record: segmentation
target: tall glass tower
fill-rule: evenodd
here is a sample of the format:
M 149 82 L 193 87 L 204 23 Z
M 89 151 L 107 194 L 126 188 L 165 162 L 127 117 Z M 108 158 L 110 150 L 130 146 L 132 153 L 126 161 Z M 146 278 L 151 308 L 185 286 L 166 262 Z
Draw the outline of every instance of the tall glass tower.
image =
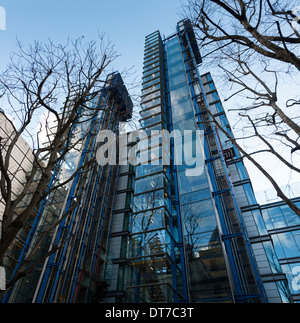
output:
M 229 126 L 218 96 L 209 101 L 213 86 L 209 73 L 201 78 L 198 71 L 201 58 L 190 20 L 183 20 L 177 24 L 177 33 L 163 40 L 158 30 L 146 37 L 145 45 L 141 116 L 141 126 L 149 136 L 154 130 L 180 131 L 183 135 L 185 130 L 190 130 L 191 151 L 178 151 L 178 141 L 171 137 L 170 152 L 171 160 L 170 164 L 164 164 L 164 153 L 161 137 L 151 136 L 151 153 L 149 157 L 150 162 L 136 166 L 135 187 L 133 201 L 133 211 L 130 224 L 131 232 L 129 240 L 129 265 L 127 270 L 126 287 L 129 302 L 265 302 L 265 295 L 243 224 L 228 172 L 227 162 L 239 157 L 237 150 L 225 140 L 216 129 L 207 111 L 208 108 L 225 128 Z M 194 157 L 203 159 L 202 171 L 195 175 L 189 172 L 196 166 L 189 162 Z M 197 130 L 202 130 L 202 154 L 197 153 Z M 175 163 L 180 154 L 184 156 L 182 164 Z

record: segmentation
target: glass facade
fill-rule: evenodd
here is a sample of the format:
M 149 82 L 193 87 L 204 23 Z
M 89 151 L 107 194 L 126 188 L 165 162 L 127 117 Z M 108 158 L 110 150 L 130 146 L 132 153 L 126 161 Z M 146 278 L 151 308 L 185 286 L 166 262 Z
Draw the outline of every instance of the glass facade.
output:
M 27 268 L 47 254 L 53 245 L 58 247 L 28 275 L 17 282 L 12 290 L 6 295 L 5 302 L 13 302 L 24 303 L 28 302 L 47 303 L 59 302 L 78 303 L 100 302 L 103 297 L 103 290 L 111 282 L 113 254 L 110 249 L 110 236 L 119 175 L 119 166 L 111 162 L 104 165 L 98 163 L 95 157 L 100 146 L 97 135 L 100 130 L 111 130 L 118 135 L 120 122 L 128 119 L 132 112 L 132 103 L 119 73 L 109 74 L 102 90 L 89 96 L 86 103 L 89 109 L 81 108 L 74 127 L 70 131 L 69 141 L 77 144 L 79 137 L 84 139 L 66 153 L 62 150 L 62 155 L 49 185 L 49 189 L 64 182 L 74 174 L 74 179 L 55 190 L 42 202 L 34 220 L 30 225 L 30 231 L 21 253 L 17 254 L 13 250 L 7 256 L 5 265 L 10 267 L 12 257 L 19 257 L 14 270 L 26 260 L 32 249 L 36 247 L 36 243 L 46 231 L 47 235 L 34 255 L 27 264 Z M 76 173 L 85 162 L 91 162 L 90 167 Z M 51 224 L 57 223 L 51 230 Z
M 158 31 L 146 36 L 141 112 L 141 126 L 148 136 L 152 130 L 178 131 L 183 135 L 188 129 L 189 135 L 180 143 L 189 144 L 189 149 L 185 149 L 173 137 L 169 144 L 170 164 L 165 165 L 163 161 L 161 141 L 151 137 L 151 153 L 155 150 L 153 164 L 141 163 L 135 167 L 135 187 L 133 201 L 133 212 L 131 217 L 128 256 L 129 264 L 125 281 L 128 302 L 259 302 L 264 300 L 263 292 L 243 226 L 224 160 L 238 154 L 235 148 L 227 142 L 221 132 L 217 132 L 203 106 L 205 104 L 225 128 L 229 126 L 210 74 L 200 78 L 197 67 L 201 59 L 192 28 L 188 19 L 177 24 L 177 33 L 163 40 Z M 254 203 L 253 192 L 245 187 L 250 204 Z M 242 176 L 247 177 L 243 164 L 237 164 L 237 168 Z M 190 176 L 199 165 L 201 170 L 198 174 Z M 201 129 L 202 136 L 199 142 L 197 135 Z M 143 148 L 139 148 L 142 155 Z
M 188 269 L 188 275 L 187 277 L 190 301 L 195 302 L 215 301 L 226 302 L 232 300 L 229 280 L 224 257 L 220 240 L 220 235 L 217 224 L 215 208 L 210 191 L 210 185 L 209 178 L 206 167 L 200 176 L 186 176 L 186 169 L 190 167 L 184 164 L 177 167 L 177 171 L 181 212 L 181 218 L 185 247 L 186 265 Z M 170 102 L 173 128 L 182 132 L 185 130 L 190 130 L 194 133 L 199 129 L 195 121 L 195 109 L 186 68 L 197 68 L 193 66 L 192 57 L 192 53 L 183 50 L 183 42 L 179 32 L 178 35 L 165 41 L 165 45 Z M 188 162 L 189 156 L 185 156 L 184 162 Z M 198 155 L 194 157 L 204 159 L 204 156 Z M 195 138 L 193 138 L 193 145 L 196 145 Z M 187 60 L 188 55 L 191 59 Z
M 135 176 L 133 204 L 133 211 L 130 222 L 130 233 L 128 258 L 130 262 L 126 274 L 126 290 L 128 294 L 128 302 L 156 303 L 177 301 L 183 297 L 181 291 L 176 287 L 181 285 L 181 269 L 177 262 L 175 255 L 176 249 L 175 245 L 178 241 L 176 237 L 177 226 L 176 213 L 172 206 L 172 196 L 173 192 L 170 174 L 171 170 L 169 165 L 163 165 L 162 148 L 162 138 L 151 136 L 151 153 L 144 164 L 140 164 L 135 167 Z M 158 31 L 146 37 L 141 113 L 141 127 L 150 135 L 152 130 L 161 131 L 168 128 L 169 118 L 166 112 L 167 98 L 165 89 L 166 83 L 165 79 L 163 42 Z M 139 142 L 141 149 L 143 149 L 143 142 Z M 147 138 L 145 143 L 149 143 Z
M 52 244 L 61 244 L 62 247 L 31 273 L 16 284 L 6 301 L 11 302 L 47 302 L 188 303 L 219 303 L 300 302 L 299 284 L 300 262 L 300 220 L 285 203 L 275 203 L 261 206 L 257 203 L 243 159 L 235 147 L 213 121 L 217 123 L 231 135 L 232 132 L 214 82 L 210 73 L 199 76 L 198 68 L 201 58 L 190 20 L 183 20 L 177 24 L 177 32 L 170 37 L 162 39 L 159 30 L 147 36 L 145 42 L 140 121 L 141 130 L 133 133 L 134 154 L 138 161 L 133 165 L 123 165 L 121 174 L 119 165 L 95 165 L 87 172 L 78 174 L 73 181 L 54 192 L 45 200 L 29 222 L 25 233 L 20 234 L 6 258 L 6 266 L 12 268 L 19 265 L 42 232 L 63 215 L 67 215 L 59 227 L 49 233 L 41 246 L 37 257 L 44 255 Z M 132 104 L 119 74 L 113 74 L 108 77 L 106 87 L 89 101 L 90 108 L 97 108 L 92 120 L 85 122 L 84 112 L 80 118 L 72 141 L 90 131 L 90 135 L 82 145 L 64 157 L 53 175 L 51 185 L 62 181 L 73 173 L 83 162 L 92 158 L 97 147 L 95 133 L 101 129 L 108 129 L 119 134 L 119 121 L 126 121 L 132 113 Z M 82 201 L 72 210 L 74 199 Z M 166 132 L 179 134 L 167 138 Z
M 279 202 L 262 206 L 261 211 L 268 236 L 270 237 L 268 242 L 268 259 L 271 267 L 274 274 L 285 274 L 286 279 L 278 282 L 283 302 L 300 302 L 300 288 L 299 284 L 300 262 L 300 224 L 299 217 L 285 204 Z M 295 203 L 299 208 L 300 204 L 298 199 L 295 199 Z

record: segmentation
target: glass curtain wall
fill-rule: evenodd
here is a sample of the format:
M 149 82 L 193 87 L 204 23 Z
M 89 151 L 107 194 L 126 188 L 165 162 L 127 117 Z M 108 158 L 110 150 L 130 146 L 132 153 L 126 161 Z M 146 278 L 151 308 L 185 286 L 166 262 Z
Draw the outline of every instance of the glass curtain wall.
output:
M 188 156 L 184 156 L 184 163 L 177 166 L 178 181 L 181 210 L 181 219 L 183 228 L 185 249 L 188 272 L 188 276 L 189 298 L 191 302 L 221 301 L 225 302 L 232 301 L 231 290 L 226 268 L 225 261 L 220 240 L 220 235 L 217 224 L 216 213 L 213 202 L 209 180 L 206 167 L 196 176 L 188 176 L 186 170 L 197 165 L 192 166 L 188 165 Z M 167 66 L 173 126 L 175 130 L 180 130 L 182 134 L 186 130 L 191 130 L 193 134 L 192 139 L 192 158 L 202 159 L 204 161 L 205 156 L 196 149 L 200 142 L 196 142 L 196 130 L 200 130 L 195 121 L 195 112 L 192 95 L 190 90 L 188 77 L 186 71 L 185 58 L 181 43 L 180 36 L 177 34 L 165 41 L 165 46 L 167 61 Z
M 240 211 L 234 196 L 233 188 L 229 178 L 228 171 L 225 161 L 226 155 L 220 144 L 223 139 L 216 130 L 208 111 L 216 116 L 208 103 L 207 94 L 204 90 L 197 67 L 201 60 L 194 33 L 190 21 L 186 19 L 178 23 L 177 28 L 185 66 L 191 98 L 195 111 L 196 123 L 200 129 L 204 131 L 204 139 L 205 161 L 209 175 L 211 191 L 215 207 L 215 219 L 217 224 L 215 234 L 213 238 L 215 249 L 212 253 L 216 256 L 219 254 L 218 262 L 214 262 L 216 266 L 211 266 L 210 273 L 212 275 L 219 271 L 220 276 L 214 276 L 217 280 L 222 277 L 221 281 L 224 285 L 219 290 L 215 295 L 216 286 L 213 281 L 208 290 L 208 300 L 213 301 L 230 301 L 232 296 L 232 300 L 236 302 L 259 302 L 265 300 L 264 293 L 256 265 L 252 254 L 252 250 L 246 235 Z M 206 301 L 204 294 L 200 293 L 200 301 Z M 219 100 L 218 96 L 216 94 L 212 99 L 214 103 Z M 213 225 L 213 220 L 208 222 Z M 216 109 L 220 108 L 219 104 Z M 231 146 L 229 150 L 231 153 Z M 228 276 L 226 272 L 227 267 Z
M 176 281 L 176 276 L 180 277 L 180 267 L 175 264 L 175 244 L 174 233 L 176 224 L 173 218 L 171 200 L 170 167 L 162 163 L 162 139 L 159 134 L 150 138 L 141 138 L 138 154 L 146 153 L 146 158 L 135 167 L 135 178 L 133 204 L 133 211 L 130 223 L 130 230 L 131 234 L 129 244 L 128 257 L 130 266 L 127 271 L 127 284 L 126 288 L 129 302 L 153 303 L 172 302 L 178 298 L 178 293 Z M 165 81 L 163 66 L 163 48 L 160 34 L 158 31 L 146 37 L 144 59 L 144 67 L 141 112 L 141 127 L 149 137 L 154 129 L 159 132 L 167 128 L 168 118 L 165 112 L 167 99 L 164 91 Z

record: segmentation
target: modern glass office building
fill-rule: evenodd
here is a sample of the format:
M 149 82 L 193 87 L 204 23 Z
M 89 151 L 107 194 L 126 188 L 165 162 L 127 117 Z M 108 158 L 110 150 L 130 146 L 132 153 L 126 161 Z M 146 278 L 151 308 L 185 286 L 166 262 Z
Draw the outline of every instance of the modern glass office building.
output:
M 136 155 L 138 162 L 132 165 L 123 155 L 116 165 L 101 166 L 96 162 L 88 173 L 79 173 L 69 185 L 51 195 L 38 210 L 35 222 L 29 224 L 30 232 L 27 238 L 22 237 L 19 249 L 13 248 L 7 259 L 8 267 L 17 268 L 44 228 L 51 225 L 49 213 L 58 218 L 67 211 L 69 216 L 44 241 L 40 255 L 48 251 L 51 244 L 61 243 L 63 247 L 53 254 L 30 275 L 17 282 L 5 302 L 132 303 L 240 303 L 296 302 L 300 300 L 300 287 L 297 278 L 300 272 L 300 220 L 283 202 L 261 205 L 257 203 L 248 174 L 238 150 L 215 125 L 214 120 L 232 135 L 231 129 L 215 85 L 210 73 L 200 74 L 202 61 L 190 20 L 183 20 L 177 24 L 176 33 L 164 39 L 158 30 L 146 36 L 140 119 L 141 130 L 122 136 L 122 141 L 131 136 L 131 144 L 125 148 Z M 98 110 L 91 122 L 79 124 L 94 130 L 81 148 L 79 155 L 66 156 L 52 178 L 54 183 L 66 172 L 72 172 L 81 162 L 94 156 L 97 130 L 108 129 L 119 135 L 119 123 L 131 118 L 132 104 L 119 74 L 111 74 L 104 89 L 93 96 L 92 104 Z M 71 199 L 81 199 L 78 207 L 70 211 Z
M 146 37 L 145 49 L 141 115 L 141 126 L 149 135 L 153 130 L 181 131 L 190 130 L 191 150 L 183 152 L 183 162 L 179 166 L 176 162 L 181 152 L 176 149 L 177 143 L 173 137 L 170 144 L 171 163 L 165 166 L 163 159 L 163 148 L 160 140 L 152 137 L 152 148 L 157 146 L 151 157 L 152 165 L 137 165 L 135 173 L 133 208 L 130 225 L 131 233 L 129 240 L 129 264 L 126 274 L 126 291 L 131 302 L 217 302 L 248 301 L 259 302 L 265 300 L 265 295 L 254 259 L 241 220 L 241 215 L 233 193 L 233 188 L 229 179 L 225 158 L 238 154 L 232 146 L 225 147 L 225 143 L 210 122 L 209 116 L 203 105 L 210 109 L 224 125 L 228 125 L 227 121 L 218 98 L 214 97 L 214 105 L 209 104 L 206 97 L 211 95 L 213 84 L 209 83 L 210 75 L 204 77 L 209 89 L 205 90 L 197 67 L 201 62 L 201 57 L 189 19 L 177 24 L 177 33 L 163 40 L 159 32 L 155 32 Z M 197 167 L 189 162 L 194 157 L 203 160 L 202 170 L 196 175 L 191 171 Z M 203 150 L 197 150 L 197 130 L 201 130 L 203 135 Z
M 151 139 L 146 136 L 140 138 L 139 154 L 146 153 L 142 162 L 135 167 L 134 191 L 128 229 L 126 251 L 124 259 L 117 292 L 119 302 L 151 303 L 172 302 L 291 302 L 292 298 L 286 277 L 281 269 L 280 274 L 274 274 L 274 263 L 278 261 L 275 241 L 270 235 L 264 236 L 265 214 L 256 201 L 248 174 L 238 151 L 212 121 L 212 117 L 231 134 L 231 129 L 210 73 L 200 76 L 198 67 L 201 63 L 201 58 L 192 27 L 189 20 L 183 20 L 177 24 L 177 32 L 169 37 L 162 39 L 159 30 L 146 37 L 145 44 L 143 82 L 141 112 L 141 127 Z M 170 133 L 177 131 L 183 133 L 188 130 L 192 133 L 183 139 L 191 142 L 190 149 L 184 151 L 176 136 L 171 137 L 170 144 L 167 148 L 163 145 L 165 131 Z M 170 163 L 165 163 L 164 156 L 170 153 Z M 201 129 L 200 150 L 197 139 Z M 183 163 L 177 164 L 178 157 L 183 157 Z M 145 149 L 150 143 L 151 151 Z

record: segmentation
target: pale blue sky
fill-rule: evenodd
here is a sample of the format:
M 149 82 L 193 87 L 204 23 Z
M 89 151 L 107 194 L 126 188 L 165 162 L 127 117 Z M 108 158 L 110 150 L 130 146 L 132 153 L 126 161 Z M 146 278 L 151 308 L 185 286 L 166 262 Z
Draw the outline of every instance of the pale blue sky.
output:
M 4 67 L 9 59 L 9 54 L 15 47 L 16 37 L 26 45 L 36 40 L 45 41 L 49 38 L 58 43 L 65 43 L 68 37 L 74 39 L 83 36 L 89 41 L 97 38 L 98 33 L 106 32 L 110 40 L 116 47 L 117 52 L 122 55 L 115 63 L 117 71 L 135 66 L 134 70 L 140 75 L 143 61 L 144 39 L 146 35 L 158 29 L 167 36 L 175 30 L 176 23 L 180 20 L 180 0 L 105 0 L 53 0 L 49 1 L 41 0 L 0 0 L 0 5 L 6 9 L 6 31 L 0 31 L 0 70 Z

